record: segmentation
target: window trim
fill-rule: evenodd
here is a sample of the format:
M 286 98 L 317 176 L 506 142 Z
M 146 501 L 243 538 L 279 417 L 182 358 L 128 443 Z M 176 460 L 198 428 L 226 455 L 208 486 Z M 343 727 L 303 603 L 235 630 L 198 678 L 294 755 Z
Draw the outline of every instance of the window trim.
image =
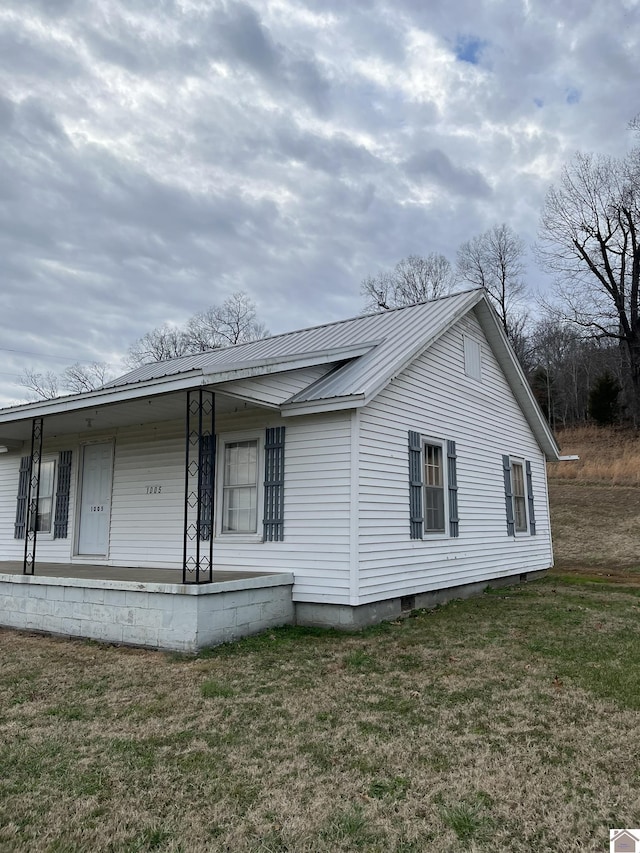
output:
M 526 459 L 516 456 L 510 456 L 511 498 L 513 517 L 514 537 L 522 537 L 531 535 L 530 527 L 526 466 Z M 516 498 L 515 487 L 514 464 L 520 467 L 522 474 L 522 479 L 523 491 L 522 495 L 517 496 L 523 500 L 524 512 L 524 526 L 521 530 L 517 526 Z
M 227 543 L 231 542 L 250 543 L 263 541 L 263 530 L 262 523 L 264 492 L 264 430 L 252 430 L 217 434 L 216 439 L 216 469 L 217 473 L 215 487 L 215 537 L 214 542 Z M 228 444 L 243 441 L 256 441 L 257 452 L 256 465 L 256 533 L 223 531 L 224 473 L 225 449 Z
M 423 483 L 422 484 L 423 514 L 422 526 L 423 538 L 433 539 L 438 538 L 453 538 L 450 534 L 448 488 L 449 481 L 447 445 L 445 440 L 421 435 L 421 462 Z M 443 530 L 428 530 L 427 525 L 427 512 L 426 491 L 428 487 L 426 480 L 426 446 L 440 447 L 441 461 L 441 475 L 442 483 L 441 487 L 443 506 Z
M 49 531 L 37 530 L 37 537 L 42 541 L 47 541 L 54 540 L 54 534 L 56 506 L 57 489 L 59 470 L 59 455 L 56 453 L 47 453 L 42 455 L 41 460 L 41 470 L 43 464 L 52 462 L 54 465 L 54 469 L 52 481 L 51 508 L 51 522 Z M 39 493 L 39 501 L 43 496 Z

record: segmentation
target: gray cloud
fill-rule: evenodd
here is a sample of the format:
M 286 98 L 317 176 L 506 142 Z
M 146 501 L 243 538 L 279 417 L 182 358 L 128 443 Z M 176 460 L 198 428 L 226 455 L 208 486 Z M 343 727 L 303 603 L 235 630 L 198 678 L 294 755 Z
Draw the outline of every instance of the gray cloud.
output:
M 485 179 L 478 170 L 455 166 L 447 155 L 439 149 L 432 148 L 412 155 L 405 163 L 406 174 L 415 179 L 425 178 L 430 179 L 444 189 L 459 195 L 481 198 L 488 198 L 491 194 L 491 188 Z
M 66 360 L 114 359 L 136 338 L 160 322 L 177 322 L 242 287 L 256 300 L 261 317 L 274 332 L 355 314 L 360 310 L 359 283 L 364 276 L 390 266 L 409 253 L 441 252 L 453 259 L 458 245 L 496 222 L 508 222 L 530 243 L 546 188 L 576 147 L 621 154 L 632 140 L 626 125 L 635 110 L 640 51 L 630 11 L 621 4 L 494 4 L 464 0 L 373 0 L 349 4 L 333 0 L 280 3 L 154 0 L 5 0 L 0 9 L 0 347 L 44 353 L 42 357 L 3 352 L 0 403 L 20 396 L 10 376 L 29 363 L 40 369 L 63 368 Z M 534 285 L 540 276 L 532 266 L 527 275 Z

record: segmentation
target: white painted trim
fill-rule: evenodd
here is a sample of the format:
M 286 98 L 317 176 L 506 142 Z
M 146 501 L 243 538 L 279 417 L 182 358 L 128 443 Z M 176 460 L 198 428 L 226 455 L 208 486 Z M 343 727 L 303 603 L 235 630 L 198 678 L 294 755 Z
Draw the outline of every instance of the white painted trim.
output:
M 214 514 L 214 543 L 261 543 L 263 539 L 261 528 L 263 514 L 264 492 L 264 455 L 265 433 L 264 429 L 253 429 L 216 434 L 216 466 Z M 223 509 L 224 471 L 224 449 L 227 443 L 255 440 L 257 445 L 256 474 L 256 533 L 244 532 L 234 533 L 222 531 Z
M 448 468 L 449 464 L 446 440 L 421 434 L 421 455 L 422 475 L 423 527 L 423 540 L 412 540 L 416 542 L 420 542 L 454 538 L 450 536 L 448 482 Z M 427 485 L 425 473 L 426 460 L 425 449 L 426 445 L 436 446 L 440 447 L 441 453 L 443 482 L 442 486 L 444 517 L 444 529 L 440 531 L 428 531 L 426 525 L 426 491 Z
M 59 454 L 54 452 L 42 453 L 41 464 L 48 462 L 54 462 L 54 475 L 52 489 L 52 505 L 50 530 L 47 532 L 37 531 L 37 541 L 54 541 L 54 532 L 56 505 L 57 484 L 59 472 Z M 39 494 L 39 500 L 43 496 Z
M 330 412 L 341 410 L 354 409 L 364 406 L 368 401 L 364 393 L 359 393 L 346 396 L 320 400 L 305 401 L 297 403 L 286 403 L 281 406 L 281 414 L 283 417 Z
M 359 465 L 360 443 L 360 427 L 359 410 L 355 409 L 352 413 L 350 423 L 351 427 L 350 446 L 350 573 L 349 587 L 350 595 L 350 604 L 354 606 L 359 605 Z

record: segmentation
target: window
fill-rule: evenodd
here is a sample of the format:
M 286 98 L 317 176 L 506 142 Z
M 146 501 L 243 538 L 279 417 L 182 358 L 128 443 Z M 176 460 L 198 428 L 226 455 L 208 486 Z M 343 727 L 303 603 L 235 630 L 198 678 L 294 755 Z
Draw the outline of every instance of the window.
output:
M 408 435 L 409 465 L 409 528 L 410 538 L 419 540 L 434 534 L 448 535 L 452 537 L 459 537 L 457 469 L 456 443 L 452 440 L 445 441 L 424 437 L 419 432 L 409 431 Z
M 504 492 L 505 496 L 507 531 L 509 536 L 527 533 L 535 536 L 536 530 L 532 469 L 530 461 L 503 455 Z
M 68 534 L 69 501 L 71 482 L 72 450 L 59 452 L 55 457 L 49 456 L 42 459 L 40 470 L 39 497 L 37 511 L 37 531 L 43 534 L 49 534 L 53 539 L 67 538 Z M 29 497 L 32 501 L 36 495 L 30 495 L 29 487 L 31 478 L 31 456 L 25 456 L 20 459 L 19 477 L 14 534 L 15 539 L 25 539 Z
M 521 462 L 512 461 L 511 466 L 512 475 L 513 503 L 515 532 L 527 532 L 526 498 L 523 465 Z
M 444 483 L 442 446 L 425 442 L 423 451 L 424 461 L 425 516 L 424 525 L 425 533 L 445 533 Z
M 52 533 L 54 498 L 54 494 L 56 463 L 54 460 L 42 460 L 40 468 L 40 475 L 37 520 L 37 531 L 41 533 Z
M 223 533 L 232 533 L 253 534 L 257 532 L 258 496 L 258 439 L 250 440 L 224 442 L 223 471 L 222 524 L 221 528 Z

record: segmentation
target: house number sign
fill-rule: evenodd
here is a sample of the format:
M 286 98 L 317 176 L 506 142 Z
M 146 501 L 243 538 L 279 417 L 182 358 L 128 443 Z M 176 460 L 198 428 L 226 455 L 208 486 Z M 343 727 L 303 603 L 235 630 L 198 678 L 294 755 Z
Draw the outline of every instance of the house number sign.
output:
M 150 485 L 146 487 L 146 494 L 148 495 L 157 494 L 161 494 L 162 492 L 162 485 Z
M 104 505 L 94 505 L 90 506 L 90 511 L 93 512 L 104 512 Z

